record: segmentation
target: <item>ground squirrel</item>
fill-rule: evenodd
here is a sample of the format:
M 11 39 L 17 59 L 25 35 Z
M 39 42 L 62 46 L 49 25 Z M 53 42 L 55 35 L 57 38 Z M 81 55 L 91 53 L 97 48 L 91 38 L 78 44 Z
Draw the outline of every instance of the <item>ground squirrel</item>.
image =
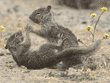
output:
M 19 31 L 15 33 L 10 37 L 9 38 L 7 41 L 7 43 L 5 47 L 6 49 L 10 49 L 9 50 L 12 54 L 14 60 L 17 62 L 18 66 L 24 65 L 25 66 L 29 69 L 38 69 L 46 67 L 49 67 L 54 65 L 61 61 L 64 56 L 62 55 L 58 56 L 60 55 L 55 54 L 55 50 L 59 50 L 63 47 L 62 46 L 64 39 L 61 40 L 61 38 L 59 38 L 58 45 L 52 44 L 44 44 L 40 47 L 38 51 L 37 50 L 33 51 L 30 50 L 31 42 L 30 35 L 28 31 L 26 30 L 29 28 L 26 28 L 30 26 L 28 24 L 25 28 L 26 32 L 26 39 L 24 43 L 22 44 L 20 43 L 24 41 L 24 38 L 22 34 L 22 31 Z
M 76 37 L 73 32 L 68 29 L 63 27 L 64 26 L 59 25 L 55 22 L 53 14 L 51 10 L 51 6 L 49 4 L 49 6 L 42 8 L 40 8 L 32 12 L 32 13 L 29 17 L 34 23 L 42 25 L 41 26 L 41 30 L 36 30 L 38 31 L 33 30 L 31 26 L 30 28 L 30 32 L 34 33 L 48 40 L 48 42 L 53 43 L 57 43 L 58 39 L 58 35 L 59 33 L 64 35 L 63 36 L 65 39 L 66 37 L 66 39 L 63 44 L 62 49 L 58 51 L 60 52 L 65 49 L 73 47 L 78 47 L 78 41 Z M 77 58 L 76 60 L 76 57 L 72 56 L 71 57 L 67 57 L 62 60 L 63 64 L 61 68 L 62 70 L 66 70 L 67 69 L 71 66 L 79 64 L 82 64 L 82 60 L 84 61 L 83 59 Z
M 28 27 L 30 27 L 28 24 L 25 28 L 26 32 L 26 38 L 25 42 L 21 44 L 24 40 L 24 38 L 22 34 L 22 31 L 19 31 L 10 36 L 9 39 L 8 38 L 7 43 L 5 47 L 7 49 L 12 53 L 13 58 L 16 62 L 18 65 L 19 66 L 23 65 L 27 67 L 29 69 L 40 69 L 46 67 L 50 67 L 56 64 L 62 60 L 64 58 L 70 57 L 73 56 L 77 59 L 78 57 L 78 59 L 82 56 L 87 55 L 85 54 L 90 54 L 90 56 L 94 52 L 100 47 L 101 41 L 102 40 L 98 40 L 93 44 L 87 47 L 79 48 L 81 47 L 77 48 L 73 47 L 73 48 L 66 49 L 60 52 L 56 52 L 55 50 L 57 50 L 61 49 L 64 42 L 65 40 L 66 42 L 66 38 L 63 38 L 61 35 L 58 40 L 59 44 L 59 45 L 48 43 L 41 45 L 39 49 L 37 50 L 30 50 L 31 42 L 30 35 L 28 31 Z
M 64 41 L 63 47 L 62 45 L 62 50 L 59 50 L 59 52 L 65 49 L 72 47 L 77 47 L 78 45 L 78 41 L 76 37 L 69 29 L 65 28 L 62 26 L 57 24 L 54 19 L 53 14 L 51 10 L 51 6 L 47 6 L 46 8 L 40 8 L 34 11 L 29 17 L 34 23 L 38 24 L 40 23 L 42 29 L 37 31 L 35 31 L 31 28 L 30 27 L 30 32 L 34 33 L 48 40 L 48 42 L 53 43 L 57 43 L 58 39 L 58 35 L 59 33 L 64 35 L 62 36 L 67 39 Z M 75 64 L 80 64 L 81 62 L 80 58 L 79 60 L 76 60 L 73 55 L 72 57 L 65 58 L 61 61 L 63 62 L 62 69 L 66 69 L 66 68 L 70 67 L 70 63 L 72 64 L 73 62 L 73 66 Z

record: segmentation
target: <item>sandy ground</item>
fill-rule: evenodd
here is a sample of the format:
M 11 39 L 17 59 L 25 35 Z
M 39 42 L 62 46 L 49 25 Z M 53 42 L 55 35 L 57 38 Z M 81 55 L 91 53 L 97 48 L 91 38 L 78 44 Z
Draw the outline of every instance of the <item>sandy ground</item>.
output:
M 32 12 L 34 10 L 41 7 L 45 7 L 48 5 L 52 5 L 52 10 L 54 14 L 56 22 L 59 24 L 60 24 L 66 28 L 68 28 L 73 31 L 73 32 L 77 37 L 77 38 L 82 40 L 86 45 L 90 45 L 92 40 L 92 38 L 91 34 L 87 31 L 85 29 L 87 26 L 92 24 L 90 16 L 91 13 L 96 13 L 97 15 L 95 19 L 95 23 L 97 19 L 101 12 L 101 9 L 95 10 L 79 10 L 68 8 L 69 7 L 55 5 L 49 1 L 43 0 L 44 1 L 36 0 L 0 0 L 0 25 L 2 25 L 5 27 L 5 31 L 3 33 L 0 33 L 0 35 L 2 34 L 3 37 L 1 37 L 0 42 L 0 51 L 2 52 L 9 53 L 7 49 L 6 51 L 4 48 L 7 38 L 12 34 L 18 30 L 16 29 L 20 27 L 22 28 L 28 23 L 34 27 L 36 29 L 40 29 L 40 26 L 37 25 L 28 19 L 29 16 Z M 86 71 L 85 72 L 80 69 L 77 70 L 71 67 L 69 70 L 64 72 L 57 69 L 49 69 L 45 68 L 40 70 L 29 70 L 24 67 L 19 67 L 17 66 L 15 61 L 13 60 L 11 55 L 9 55 L 5 54 L 4 56 L 0 56 L 0 83 L 74 83 L 110 83 L 110 52 L 109 54 L 110 48 L 110 39 L 105 39 L 107 40 L 103 40 L 101 48 L 93 57 L 93 58 L 97 59 L 94 61 L 98 62 L 99 67 L 100 68 L 94 71 L 89 70 L 89 69 Z M 109 34 L 110 36 L 110 11 L 109 13 L 110 8 L 108 8 L 108 11 L 103 14 L 97 26 L 97 28 L 95 36 L 95 40 L 100 39 L 102 38 L 105 33 Z M 31 34 L 32 42 L 32 49 L 38 49 L 40 45 L 46 42 L 46 40 L 39 37 L 34 34 Z M 61 75 L 61 73 L 66 73 L 68 72 L 67 76 Z M 18 27 L 19 18 L 21 19 L 20 24 Z M 71 75 L 76 75 L 72 77 L 74 78 L 70 78 Z M 85 73 L 89 74 L 88 76 L 83 74 Z M 80 46 L 83 46 L 81 43 Z M 23 29 L 24 35 L 25 33 Z M 85 23 L 87 24 L 82 24 Z M 5 42 L 4 40 L 5 38 Z M 103 66 L 102 64 L 103 62 Z M 88 77 L 89 75 L 89 79 Z

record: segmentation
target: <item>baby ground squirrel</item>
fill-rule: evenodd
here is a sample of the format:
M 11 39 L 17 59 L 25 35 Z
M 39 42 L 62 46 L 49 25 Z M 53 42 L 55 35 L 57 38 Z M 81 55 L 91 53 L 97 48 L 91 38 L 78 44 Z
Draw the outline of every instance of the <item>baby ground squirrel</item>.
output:
M 94 52 L 99 49 L 99 48 L 101 44 L 101 40 L 98 40 L 93 44 L 87 47 L 79 48 L 81 47 L 77 48 L 73 47 L 73 48 L 66 49 L 60 52 L 56 52 L 55 50 L 57 50 L 61 49 L 64 42 L 65 40 L 66 42 L 66 38 L 63 38 L 61 35 L 58 39 L 58 43 L 61 45 L 57 45 L 49 43 L 48 43 L 41 45 L 39 49 L 37 50 L 30 50 L 31 45 L 30 32 L 29 34 L 28 30 L 30 26 L 28 24 L 25 28 L 26 32 L 26 38 L 25 42 L 21 44 L 24 40 L 24 36 L 22 35 L 22 31 L 19 31 L 15 33 L 8 38 L 7 43 L 5 47 L 7 49 L 12 53 L 13 58 L 16 62 L 19 65 L 17 66 L 21 66 L 21 65 L 25 66 L 29 69 L 40 69 L 46 67 L 50 67 L 56 64 L 62 60 L 64 58 L 65 58 L 69 57 L 74 56 L 76 59 L 81 57 L 82 56 L 89 54 L 92 55 L 93 53 Z
M 58 51 L 60 52 L 68 48 L 74 47 L 78 47 L 78 41 L 76 37 L 73 32 L 68 29 L 63 27 L 64 26 L 59 25 L 55 22 L 53 14 L 51 10 L 51 6 L 48 6 L 44 8 L 40 8 L 34 11 L 33 12 L 29 17 L 34 23 L 42 25 L 41 26 L 41 30 L 34 31 L 31 26 L 30 28 L 29 26 L 30 30 L 29 31 L 38 35 L 48 40 L 49 43 L 55 43 L 57 44 L 58 40 L 58 36 L 59 32 L 61 34 L 63 34 L 63 38 L 67 38 L 66 39 L 63 44 L 62 47 L 63 48 Z M 61 70 L 65 70 L 67 69 L 71 66 L 79 64 L 83 64 L 81 63 L 85 61 L 83 60 L 81 56 L 81 58 L 77 58 L 77 60 L 75 56 L 71 56 L 70 58 L 69 56 L 67 57 L 62 59 L 63 64 L 61 68 Z
M 39 22 L 41 26 L 41 30 L 34 31 L 30 26 L 30 32 L 34 33 L 48 40 L 49 43 L 56 43 L 57 45 L 58 38 L 57 34 L 58 36 L 59 33 L 64 35 L 62 36 L 67 39 L 63 42 L 62 49 L 58 51 L 60 52 L 65 49 L 72 47 L 78 47 L 78 42 L 76 37 L 69 29 L 65 28 L 62 26 L 57 24 L 54 19 L 53 14 L 51 10 L 51 6 L 47 6 L 46 8 L 40 8 L 34 11 L 29 17 L 34 23 L 39 24 Z M 64 57 L 62 61 L 63 63 L 63 64 L 61 68 L 62 70 L 66 70 L 67 69 L 71 66 L 73 65 L 80 64 L 81 62 L 81 60 L 79 59 L 75 60 L 77 59 L 73 56 L 65 58 Z

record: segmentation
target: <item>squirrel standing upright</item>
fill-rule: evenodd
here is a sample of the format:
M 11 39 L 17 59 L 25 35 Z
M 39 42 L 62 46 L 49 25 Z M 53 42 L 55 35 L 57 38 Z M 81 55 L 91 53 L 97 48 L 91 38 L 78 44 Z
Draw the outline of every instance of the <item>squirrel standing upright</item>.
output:
M 67 39 L 63 42 L 62 49 L 58 51 L 61 52 L 63 50 L 73 47 L 78 47 L 78 41 L 76 37 L 73 32 L 68 29 L 63 27 L 64 26 L 59 25 L 55 22 L 53 14 L 51 10 L 51 6 L 48 6 L 44 8 L 40 8 L 34 11 L 33 12 L 29 17 L 34 23 L 39 24 L 39 22 L 41 26 L 41 30 L 34 31 L 31 26 L 30 28 L 30 32 L 34 33 L 48 40 L 48 42 L 53 43 L 57 43 L 58 41 L 58 35 L 59 33 L 64 35 L 62 36 Z M 65 58 L 64 57 L 62 61 L 63 63 L 63 64 L 61 68 L 62 70 L 66 70 L 67 69 L 71 66 L 79 64 L 82 64 L 82 59 L 80 58 L 75 59 L 77 58 L 73 56 L 69 57 L 69 56 Z

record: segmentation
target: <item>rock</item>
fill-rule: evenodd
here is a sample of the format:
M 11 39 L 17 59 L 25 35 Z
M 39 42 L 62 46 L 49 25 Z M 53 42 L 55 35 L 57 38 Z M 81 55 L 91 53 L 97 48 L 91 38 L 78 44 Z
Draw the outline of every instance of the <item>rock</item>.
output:
M 77 70 L 73 68 L 69 68 L 68 72 L 77 72 Z
M 0 56 L 3 56 L 4 54 L 4 52 L 2 51 L 0 51 Z
M 87 22 L 85 21 L 83 21 L 82 24 L 87 24 Z
M 11 55 L 11 52 L 7 50 L 6 53 L 6 55 Z
M 9 9 L 7 9 L 8 14 L 9 13 L 11 13 L 13 12 Z

